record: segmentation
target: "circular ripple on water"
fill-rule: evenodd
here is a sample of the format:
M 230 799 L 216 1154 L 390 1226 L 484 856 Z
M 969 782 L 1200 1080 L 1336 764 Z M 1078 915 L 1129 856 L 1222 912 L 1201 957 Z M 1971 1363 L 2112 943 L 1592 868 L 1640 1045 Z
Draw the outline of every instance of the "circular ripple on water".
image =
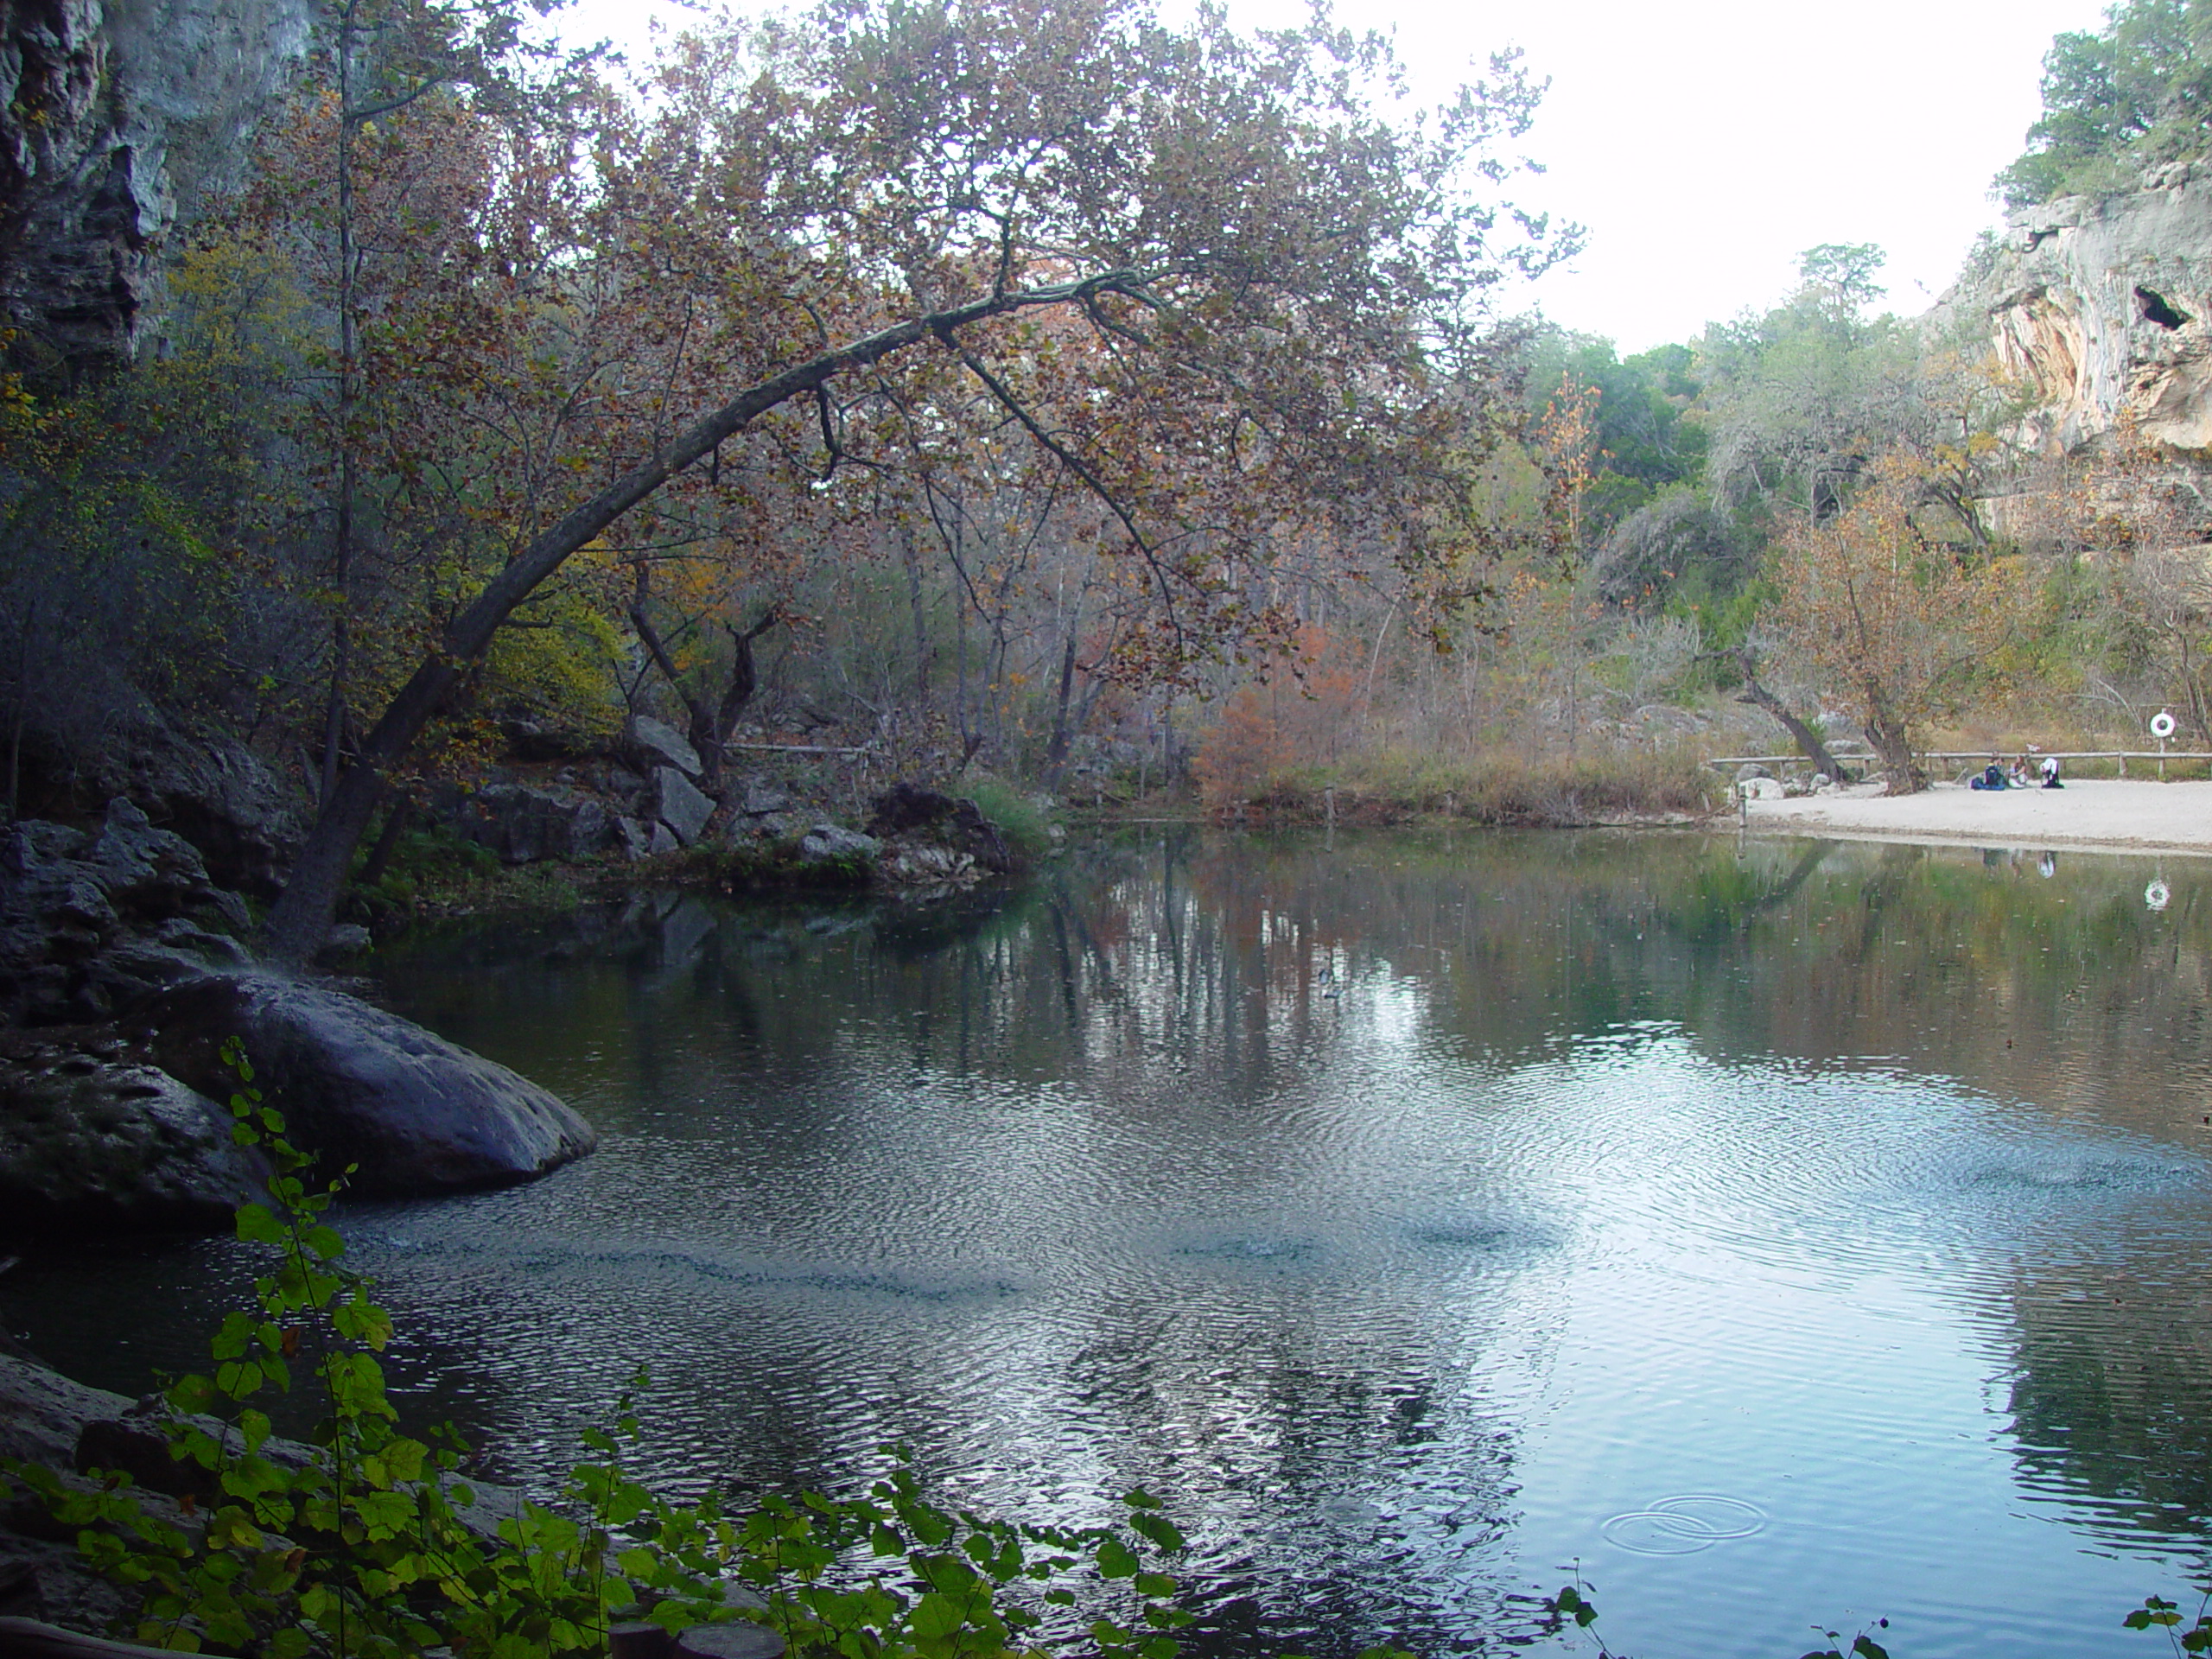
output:
M 1644 1510 L 1613 1516 L 1603 1523 L 1599 1531 L 1608 1541 L 1634 1553 L 1649 1555 L 1684 1555 L 1700 1552 L 1717 1542 L 1754 1535 L 1764 1529 L 1768 1518 L 1763 1510 L 1747 1502 L 1714 1494 L 1684 1494 L 1658 1500 Z

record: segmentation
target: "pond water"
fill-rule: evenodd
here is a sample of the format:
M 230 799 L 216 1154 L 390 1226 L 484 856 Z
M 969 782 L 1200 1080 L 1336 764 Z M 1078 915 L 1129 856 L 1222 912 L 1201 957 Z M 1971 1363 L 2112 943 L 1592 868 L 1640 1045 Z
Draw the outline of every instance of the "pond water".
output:
M 601 1152 L 539 1185 L 448 1203 L 352 1208 L 344 1225 L 400 1323 L 394 1376 L 416 1407 L 462 1422 L 502 1471 L 548 1483 L 641 1360 L 648 1467 L 670 1484 L 855 1486 L 904 1440 L 938 1492 L 1026 1520 L 1091 1521 L 1141 1483 L 1192 1536 L 1199 1652 L 1346 1654 L 1382 1637 L 1433 1656 L 1539 1639 L 1533 1599 L 1580 1566 L 1612 1644 L 1651 1659 L 1783 1658 L 1884 1615 L 1897 1656 L 2150 1655 L 2120 1615 L 2203 1568 L 2212 1495 L 2212 864 L 1681 835 L 1236 839 L 1174 830 L 1078 849 L 1026 890 L 930 906 L 743 907 L 652 893 L 557 919 L 425 930 L 378 960 L 394 1006 L 554 1088 L 601 1127 Z M 65 1369 L 135 1392 L 154 1366 L 195 1363 L 197 1333 L 249 1270 L 233 1244 L 35 1257 L 0 1283 L 0 1312 Z

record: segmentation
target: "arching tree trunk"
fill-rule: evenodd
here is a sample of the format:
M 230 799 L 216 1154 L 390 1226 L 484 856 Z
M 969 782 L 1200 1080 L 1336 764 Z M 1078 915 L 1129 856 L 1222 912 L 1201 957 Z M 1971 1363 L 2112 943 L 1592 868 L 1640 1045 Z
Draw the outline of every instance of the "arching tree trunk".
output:
M 1778 697 L 1759 684 L 1756 677 L 1757 657 L 1749 646 L 1738 648 L 1738 658 L 1745 677 L 1745 690 L 1736 700 L 1766 711 L 1785 728 L 1794 741 L 1818 769 L 1840 782 L 1850 777 L 1811 727 L 1791 712 Z
M 807 360 L 751 386 L 541 533 L 506 565 L 445 629 L 440 648 L 426 658 L 389 703 L 327 797 L 294 863 L 291 879 L 270 915 L 264 944 L 270 957 L 282 965 L 301 966 L 310 960 L 327 937 L 354 850 L 381 798 L 387 770 L 400 761 L 508 616 L 567 560 L 633 508 L 762 415 L 849 372 L 984 319 L 1039 307 L 1077 303 L 1105 288 L 1138 286 L 1138 273 L 1121 271 L 1049 287 L 999 292 L 948 311 L 912 319 Z

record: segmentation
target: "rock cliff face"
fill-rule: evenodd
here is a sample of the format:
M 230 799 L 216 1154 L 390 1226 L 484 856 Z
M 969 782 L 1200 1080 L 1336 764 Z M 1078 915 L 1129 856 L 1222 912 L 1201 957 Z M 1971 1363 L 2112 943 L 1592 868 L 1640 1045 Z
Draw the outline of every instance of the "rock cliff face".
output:
M 163 251 L 169 240 L 234 174 L 245 132 L 286 83 L 309 44 L 308 0 L 0 0 L 0 302 L 16 326 L 70 366 L 90 367 L 126 360 L 138 351 L 162 310 Z
M 1944 296 L 1930 321 L 1975 330 L 1981 318 L 2002 364 L 2037 399 L 2023 435 L 2045 452 L 2071 453 L 2095 446 L 2128 417 L 2143 438 L 2177 451 L 2212 448 L 2212 160 L 2167 168 L 2134 194 L 2101 199 L 2069 197 L 2018 214 L 1990 268 Z

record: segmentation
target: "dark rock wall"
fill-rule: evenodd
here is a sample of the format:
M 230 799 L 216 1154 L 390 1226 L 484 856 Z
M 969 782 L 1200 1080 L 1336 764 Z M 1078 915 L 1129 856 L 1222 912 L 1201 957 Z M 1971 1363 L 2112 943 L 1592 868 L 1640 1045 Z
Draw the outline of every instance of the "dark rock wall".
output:
M 234 181 L 246 133 L 292 76 L 309 42 L 308 0 L 0 0 L 0 304 L 29 343 L 76 372 L 114 365 L 135 356 L 157 331 L 163 304 L 163 257 L 177 231 L 188 226 L 213 194 Z

